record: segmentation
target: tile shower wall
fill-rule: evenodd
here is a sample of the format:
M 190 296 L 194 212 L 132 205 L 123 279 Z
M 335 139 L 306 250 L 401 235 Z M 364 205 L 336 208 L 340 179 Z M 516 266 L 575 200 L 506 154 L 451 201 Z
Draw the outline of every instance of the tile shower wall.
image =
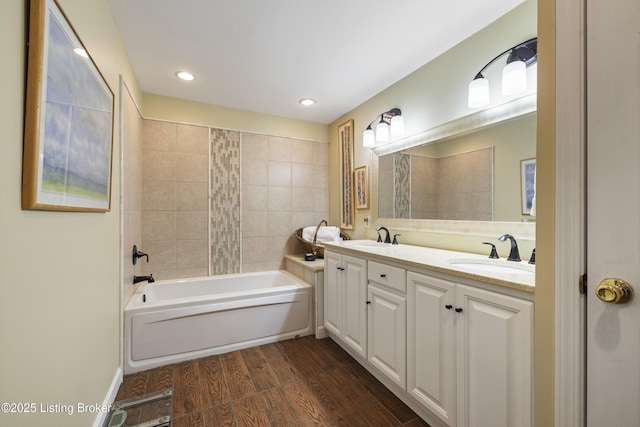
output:
M 240 164 L 240 132 L 211 128 L 210 133 L 211 154 L 210 173 L 210 214 L 211 274 L 216 275 L 236 273 L 241 273 L 241 259 L 240 255 L 241 241 Z
M 132 262 L 131 250 L 134 244 L 140 245 L 142 238 L 142 184 L 141 165 L 142 153 L 141 138 L 143 122 L 135 104 L 127 91 L 123 91 L 122 102 L 122 117 L 121 121 L 123 130 L 122 138 L 123 168 L 122 190 L 123 204 L 123 265 L 124 285 L 122 302 L 126 303 L 133 294 L 133 276 L 142 274 L 142 266 L 138 263 L 135 267 Z
M 324 143 L 246 133 L 241 133 L 242 165 L 242 272 L 273 270 L 284 268 L 284 255 L 303 252 L 293 235 L 298 228 L 317 224 L 323 219 L 328 219 L 328 198 L 329 194 L 328 163 L 328 144 Z
M 141 263 L 144 274 L 152 273 L 158 279 L 196 277 L 212 274 L 260 271 L 284 268 L 284 255 L 303 252 L 293 235 L 298 228 L 317 224 L 329 216 L 328 144 L 294 139 L 149 120 L 144 120 L 142 127 L 142 236 L 140 249 L 150 254 L 150 263 Z
M 142 262 L 142 267 L 145 274 L 153 273 L 156 279 L 180 278 L 209 275 L 208 253 L 208 181 L 209 159 L 209 128 L 150 120 L 144 120 L 142 131 L 142 209 L 142 242 L 139 248 L 150 255 L 149 263 Z

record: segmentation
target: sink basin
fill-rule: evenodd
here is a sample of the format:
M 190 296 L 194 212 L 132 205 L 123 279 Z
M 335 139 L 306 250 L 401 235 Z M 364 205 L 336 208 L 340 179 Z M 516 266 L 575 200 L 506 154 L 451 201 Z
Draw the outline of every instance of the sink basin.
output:
M 523 262 L 518 263 L 510 261 L 505 261 L 490 259 L 453 259 L 448 261 L 451 264 L 463 268 L 477 272 L 494 273 L 519 274 L 535 274 L 535 266 Z

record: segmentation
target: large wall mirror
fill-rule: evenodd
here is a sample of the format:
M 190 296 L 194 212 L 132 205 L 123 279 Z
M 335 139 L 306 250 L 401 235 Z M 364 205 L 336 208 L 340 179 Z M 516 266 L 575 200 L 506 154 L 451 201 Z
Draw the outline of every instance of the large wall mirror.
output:
M 531 196 L 531 181 L 527 182 L 527 174 L 535 164 L 536 148 L 536 94 L 532 94 L 483 111 L 477 112 L 413 136 L 398 140 L 372 150 L 372 216 L 375 224 L 392 224 L 410 229 L 438 228 L 445 222 L 452 231 L 456 229 L 455 223 L 467 230 L 470 225 L 479 229 L 493 228 L 488 224 L 495 222 L 508 222 L 518 226 L 524 234 L 535 234 L 534 224 L 524 225 L 533 221 L 526 198 Z

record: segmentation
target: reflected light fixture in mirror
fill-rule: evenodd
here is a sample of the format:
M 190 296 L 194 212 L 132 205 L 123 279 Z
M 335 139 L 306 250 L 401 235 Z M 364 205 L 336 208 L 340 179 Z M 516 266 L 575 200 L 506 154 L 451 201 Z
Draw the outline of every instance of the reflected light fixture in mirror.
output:
M 503 56 L 509 53 L 502 75 L 502 95 L 514 95 L 523 92 L 527 87 L 527 77 L 526 68 L 537 62 L 537 38 L 533 38 L 506 50 L 495 57 L 484 66 L 476 75 L 469 85 L 468 96 L 468 104 L 469 108 L 479 108 L 489 104 L 490 100 L 489 89 L 489 81 L 482 74 L 485 70 Z
M 377 143 L 389 141 L 390 138 L 394 138 L 402 136 L 404 133 L 404 121 L 400 108 L 395 108 L 382 113 L 372 121 L 368 126 L 363 133 L 363 147 L 368 148 L 374 147 Z M 373 130 L 372 126 L 378 119 L 378 117 L 380 118 L 375 131 Z

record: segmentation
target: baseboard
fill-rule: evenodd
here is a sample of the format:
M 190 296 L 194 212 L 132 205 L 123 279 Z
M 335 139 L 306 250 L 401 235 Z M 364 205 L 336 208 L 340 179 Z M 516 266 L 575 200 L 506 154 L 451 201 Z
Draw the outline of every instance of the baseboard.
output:
M 122 368 L 118 367 L 108 391 L 103 402 L 103 407 L 108 407 L 114 402 L 121 383 L 122 383 L 123 379 L 123 373 Z M 99 411 L 92 427 L 102 427 L 104 424 L 110 411 Z

